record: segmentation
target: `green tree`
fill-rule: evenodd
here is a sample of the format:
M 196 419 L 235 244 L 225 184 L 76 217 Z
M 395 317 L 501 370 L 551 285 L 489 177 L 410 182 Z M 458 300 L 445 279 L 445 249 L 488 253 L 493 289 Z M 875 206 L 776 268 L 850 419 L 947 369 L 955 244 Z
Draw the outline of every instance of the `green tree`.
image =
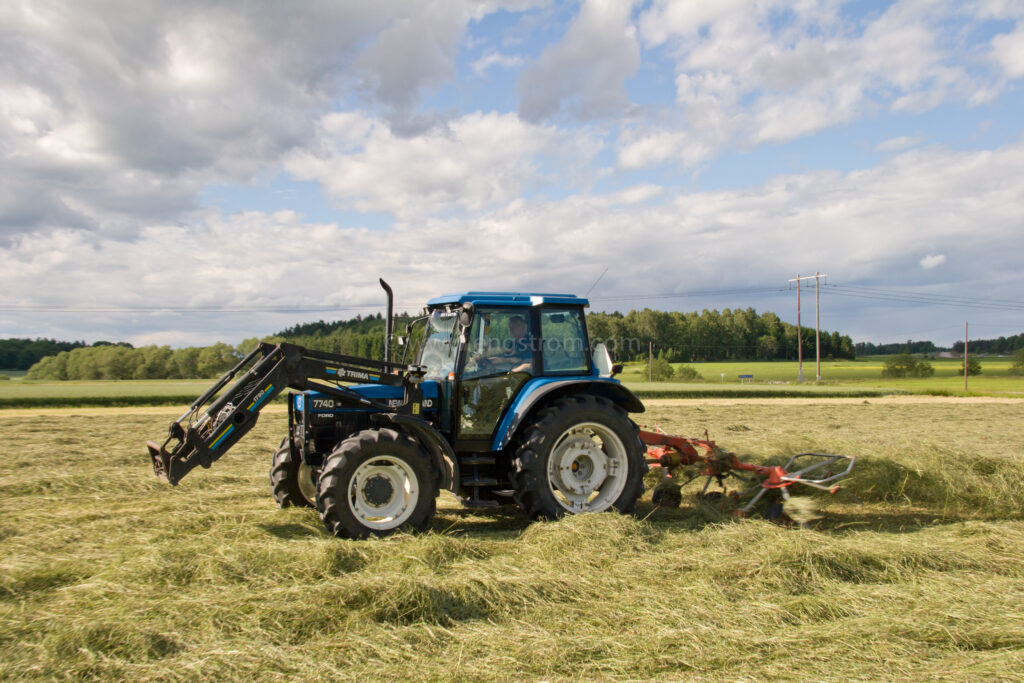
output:
M 1015 375 L 1024 375 L 1024 348 L 1020 348 L 1013 354 L 1014 361 L 1008 373 Z
M 215 377 L 223 374 L 238 362 L 233 346 L 219 342 L 211 346 L 202 348 L 197 358 L 197 370 L 200 377 Z
M 932 365 L 926 361 L 917 359 L 911 354 L 905 353 L 892 356 L 885 361 L 885 366 L 882 372 L 883 377 L 897 378 L 910 377 L 928 377 L 934 375 L 934 369 Z
M 676 369 L 674 373 L 674 378 L 678 380 L 687 381 L 691 381 L 703 378 L 696 369 L 690 366 L 684 365 Z
M 195 378 L 199 377 L 198 370 L 198 359 L 200 351 L 199 347 L 188 347 L 175 350 L 172 358 L 169 364 L 169 377 L 173 378 L 184 379 Z
M 671 380 L 674 376 L 674 372 L 672 367 L 668 360 L 661 356 L 655 358 L 649 368 L 650 376 L 653 381 L 666 381 Z
M 980 361 L 974 357 L 968 357 L 966 364 L 966 375 L 973 376 L 982 374 L 982 367 Z M 964 374 L 964 366 L 962 363 L 959 370 L 960 374 Z

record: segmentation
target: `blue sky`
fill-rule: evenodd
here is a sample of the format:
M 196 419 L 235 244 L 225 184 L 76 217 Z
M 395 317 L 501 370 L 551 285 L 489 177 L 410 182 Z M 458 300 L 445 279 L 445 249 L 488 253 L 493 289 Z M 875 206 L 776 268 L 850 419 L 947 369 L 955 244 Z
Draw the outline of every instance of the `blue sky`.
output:
M 375 312 L 381 305 L 377 277 L 388 278 L 408 311 L 438 293 L 468 289 L 591 290 L 594 310 L 753 308 L 796 322 L 795 295 L 786 281 L 798 274 L 829 273 L 822 295 L 822 327 L 875 343 L 925 337 L 944 345 L 960 338 L 965 320 L 978 337 L 1018 334 L 1024 329 L 1024 278 L 1017 263 L 1024 248 L 1024 5 L 1018 2 L 668 2 L 446 0 L 442 2 L 280 3 L 4 3 L 0 13 L 0 259 L 0 335 L 189 345 L 266 335 L 300 321 Z

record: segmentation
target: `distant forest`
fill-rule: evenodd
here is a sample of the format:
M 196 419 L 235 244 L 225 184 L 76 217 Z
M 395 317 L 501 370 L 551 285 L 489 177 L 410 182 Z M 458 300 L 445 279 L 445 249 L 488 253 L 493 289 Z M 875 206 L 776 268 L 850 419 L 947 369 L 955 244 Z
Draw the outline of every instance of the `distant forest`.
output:
M 1007 337 L 1000 336 L 996 339 L 984 340 L 969 340 L 968 347 L 969 354 L 1010 354 L 1019 349 L 1024 348 L 1024 333 L 1020 334 Z M 952 350 L 955 352 L 962 353 L 964 348 L 964 343 L 961 341 L 954 344 Z
M 948 350 L 961 355 L 964 349 L 964 341 L 959 341 L 953 344 L 951 348 L 938 347 L 930 341 L 908 341 L 908 342 L 877 345 L 863 342 L 855 344 L 855 349 L 858 356 L 899 354 L 904 353 L 925 354 Z M 1007 337 L 1002 336 L 995 339 L 985 339 L 969 340 L 968 351 L 972 354 L 1003 354 L 1008 355 L 1019 349 L 1024 348 L 1024 333 Z
M 0 339 L 0 369 L 19 370 L 27 370 L 44 357 L 55 355 L 60 352 L 86 346 L 85 341 L 66 342 L 43 338 L 31 339 L 23 338 Z
M 930 341 L 914 341 L 908 340 L 907 342 L 886 344 L 881 344 L 877 345 L 869 342 L 860 342 L 855 345 L 855 350 L 858 356 L 882 355 L 903 354 L 901 353 L 923 354 L 934 353 L 945 349 L 940 348 Z

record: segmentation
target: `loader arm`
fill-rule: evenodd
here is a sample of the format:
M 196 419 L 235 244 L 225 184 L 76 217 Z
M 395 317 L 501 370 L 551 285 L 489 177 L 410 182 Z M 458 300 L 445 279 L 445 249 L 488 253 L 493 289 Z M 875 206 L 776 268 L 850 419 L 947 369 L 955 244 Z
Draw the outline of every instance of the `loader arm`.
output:
M 155 474 L 174 486 L 190 471 L 198 465 L 208 468 L 254 427 L 261 410 L 285 389 L 305 390 L 312 389 L 329 395 L 346 405 L 385 412 L 394 411 L 395 407 L 365 397 L 338 383 L 345 381 L 405 387 L 404 405 L 420 401 L 420 384 L 425 370 L 418 366 L 399 367 L 391 363 L 310 350 L 287 342 L 274 345 L 262 343 L 257 348 L 215 382 L 213 386 L 193 402 L 185 413 L 170 424 L 166 441 L 161 445 L 151 441 L 147 442 Z M 217 396 L 234 379 L 234 384 Z

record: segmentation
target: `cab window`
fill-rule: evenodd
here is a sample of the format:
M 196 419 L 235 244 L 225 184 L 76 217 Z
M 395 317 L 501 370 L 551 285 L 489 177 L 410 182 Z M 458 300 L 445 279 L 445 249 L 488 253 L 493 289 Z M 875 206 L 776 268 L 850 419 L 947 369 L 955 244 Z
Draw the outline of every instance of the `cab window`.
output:
M 581 312 L 577 309 L 566 309 L 548 308 L 542 310 L 540 315 L 542 344 L 543 368 L 545 373 L 577 372 L 584 373 L 589 372 L 589 368 L 585 334 Z

